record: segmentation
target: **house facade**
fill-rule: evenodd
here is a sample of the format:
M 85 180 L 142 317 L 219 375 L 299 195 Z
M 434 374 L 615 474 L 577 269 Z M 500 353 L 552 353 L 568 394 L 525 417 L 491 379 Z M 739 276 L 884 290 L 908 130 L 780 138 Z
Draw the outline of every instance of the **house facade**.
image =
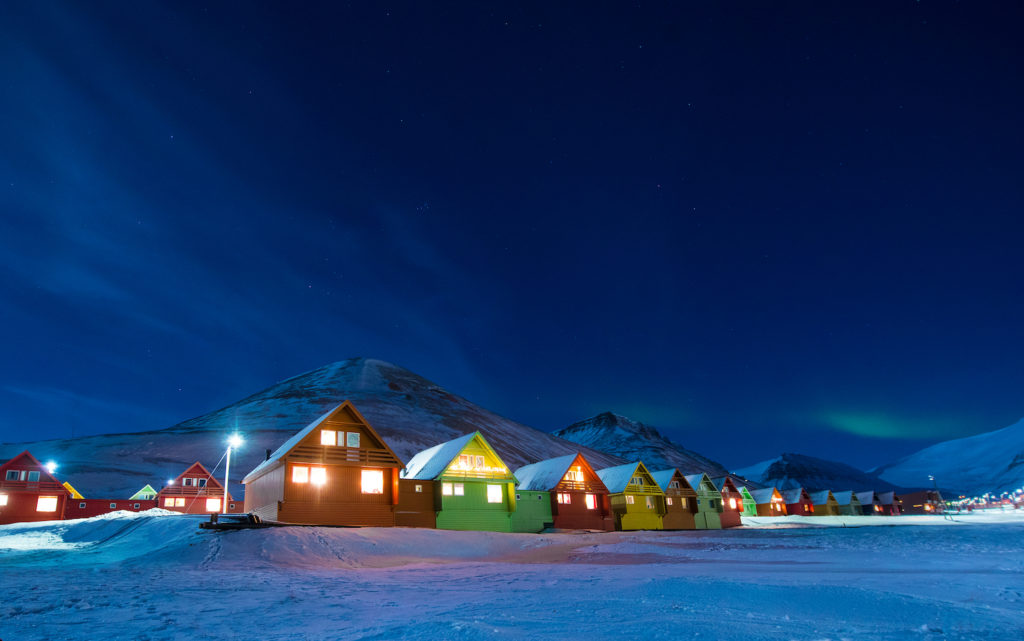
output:
M 706 473 L 686 475 L 685 478 L 690 486 L 696 491 L 697 510 L 694 514 L 696 529 L 721 529 L 722 499 L 721 494 Z
M 518 483 L 516 490 L 516 511 L 513 515 L 513 531 L 538 532 L 545 528 L 614 531 L 614 522 L 608 489 L 581 453 L 577 453 L 546 460 L 521 467 L 514 473 Z
M 665 513 L 665 495 L 641 461 L 599 470 L 597 474 L 608 489 L 611 507 L 617 530 L 663 530 L 663 517 Z
M 201 514 L 222 513 L 225 494 L 223 486 L 200 462 L 196 461 L 157 493 L 157 508 L 189 514 Z M 227 513 L 239 513 L 243 511 L 243 502 L 234 500 L 230 493 L 227 496 Z
M 24 522 L 58 520 L 62 519 L 70 493 L 51 471 L 26 450 L 0 466 L 0 524 Z
M 676 467 L 652 472 L 652 477 L 665 494 L 665 513 L 663 517 L 663 530 L 687 530 L 696 529 L 697 493 L 684 476 Z

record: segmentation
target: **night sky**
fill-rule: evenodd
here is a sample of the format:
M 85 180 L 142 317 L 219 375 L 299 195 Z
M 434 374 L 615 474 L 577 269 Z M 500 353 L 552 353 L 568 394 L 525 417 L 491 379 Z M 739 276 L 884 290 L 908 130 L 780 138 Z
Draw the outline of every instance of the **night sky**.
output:
M 344 358 L 367 355 L 400 364 L 498 413 L 548 431 L 608 409 L 654 425 L 676 440 L 734 468 L 792 450 L 867 466 L 884 463 L 934 441 L 1000 428 L 1024 416 L 1023 8 L 1018 3 L 839 2 L 775 3 L 467 3 L 457 10 L 447 3 L 253 7 L 248 4 L 25 2 L 0 5 L 0 440 L 10 441 L 162 428 L 238 400 L 283 378 Z

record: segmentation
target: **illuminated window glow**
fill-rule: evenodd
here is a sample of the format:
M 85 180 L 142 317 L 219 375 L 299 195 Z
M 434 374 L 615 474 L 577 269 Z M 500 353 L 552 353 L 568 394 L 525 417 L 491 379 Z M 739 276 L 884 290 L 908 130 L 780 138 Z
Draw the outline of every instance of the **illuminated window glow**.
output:
M 206 511 L 211 512 L 219 512 L 221 509 L 221 498 L 206 498 Z
M 457 496 L 464 496 L 464 483 L 454 483 L 453 485 L 454 495 Z
M 361 471 L 362 494 L 383 494 L 384 487 L 383 470 L 371 470 L 365 469 Z
M 736 509 L 737 504 L 735 498 L 730 497 L 732 498 L 729 498 L 729 505 L 730 509 Z
M 635 503 L 635 499 L 633 495 L 626 495 L 625 497 L 626 503 L 631 505 Z
M 573 482 L 583 482 L 584 480 L 582 471 L 581 466 L 574 466 L 566 473 L 565 480 Z
M 166 498 L 165 499 L 164 506 L 167 507 L 173 507 L 175 503 L 175 499 L 170 497 Z
M 181 497 L 175 499 L 175 506 L 178 507 L 185 507 L 185 498 Z
M 585 494 L 585 500 L 586 508 L 590 510 L 596 509 L 596 496 L 593 494 Z
M 337 432 L 333 430 L 325 430 L 321 430 L 321 440 L 320 438 L 321 445 L 328 446 L 335 446 L 337 443 Z
M 498 485 L 487 485 L 487 497 L 488 503 L 502 503 L 503 497 L 502 486 Z
M 447 483 L 442 483 L 442 496 L 453 496 L 453 483 Z
M 37 503 L 37 512 L 55 512 L 57 508 L 58 497 L 54 496 L 39 496 Z
M 416 484 L 415 487 L 415 492 L 418 493 L 422 493 L 423 490 L 423 486 L 419 484 Z
M 307 483 L 309 480 L 309 468 L 306 466 L 293 466 L 292 482 L 297 483 Z
M 326 468 L 320 467 L 310 467 L 310 482 L 315 485 L 322 486 L 327 482 Z
M 557 502 L 560 504 L 571 504 L 571 495 L 568 493 L 557 493 Z
M 8 495 L 4 494 L 0 494 L 0 506 L 6 506 L 8 503 Z
M 669 506 L 673 505 L 673 498 L 671 497 L 666 497 L 666 504 Z

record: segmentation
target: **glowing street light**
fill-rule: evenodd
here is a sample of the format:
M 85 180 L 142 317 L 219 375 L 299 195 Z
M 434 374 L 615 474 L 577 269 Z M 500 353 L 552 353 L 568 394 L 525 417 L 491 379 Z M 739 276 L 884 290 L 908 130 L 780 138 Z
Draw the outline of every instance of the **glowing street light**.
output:
M 46 463 L 45 466 L 49 473 L 52 474 L 54 473 L 58 466 L 57 463 L 51 460 Z
M 232 449 L 237 449 L 245 442 L 239 434 L 235 433 L 228 437 L 228 446 L 226 456 L 226 465 L 225 474 L 224 493 L 222 503 L 222 514 L 228 514 L 228 489 L 231 453 Z

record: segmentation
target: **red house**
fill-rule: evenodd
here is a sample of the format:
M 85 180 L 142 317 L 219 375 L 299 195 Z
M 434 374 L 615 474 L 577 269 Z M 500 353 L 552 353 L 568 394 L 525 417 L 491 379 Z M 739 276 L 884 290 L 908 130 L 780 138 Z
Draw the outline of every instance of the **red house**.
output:
M 157 507 L 157 500 L 105 499 L 68 498 L 66 505 L 64 519 L 71 519 L 87 518 L 116 511 L 123 511 L 138 512 L 148 510 Z
M 720 516 L 721 524 L 722 528 L 734 527 L 742 525 L 741 516 L 743 509 L 743 497 L 735 484 L 729 476 L 725 476 L 712 479 L 713 482 L 722 495 L 723 503 L 723 510 Z
M 60 520 L 64 518 L 64 511 L 69 492 L 56 478 L 51 471 L 26 450 L 0 466 L 0 524 L 37 521 Z
M 168 510 L 191 514 L 223 513 L 224 487 L 198 460 L 157 494 L 157 507 Z M 235 501 L 229 493 L 227 513 L 239 513 L 243 511 L 242 501 Z
M 814 507 L 812 499 L 806 489 L 801 487 L 801 488 L 790 489 L 781 491 L 786 506 L 787 514 L 794 515 L 814 516 Z
M 582 455 L 578 453 L 546 460 L 519 468 L 514 475 L 518 481 L 517 492 L 550 492 L 549 500 L 554 527 L 558 529 L 576 529 L 614 531 L 614 520 L 611 512 L 608 489 Z

